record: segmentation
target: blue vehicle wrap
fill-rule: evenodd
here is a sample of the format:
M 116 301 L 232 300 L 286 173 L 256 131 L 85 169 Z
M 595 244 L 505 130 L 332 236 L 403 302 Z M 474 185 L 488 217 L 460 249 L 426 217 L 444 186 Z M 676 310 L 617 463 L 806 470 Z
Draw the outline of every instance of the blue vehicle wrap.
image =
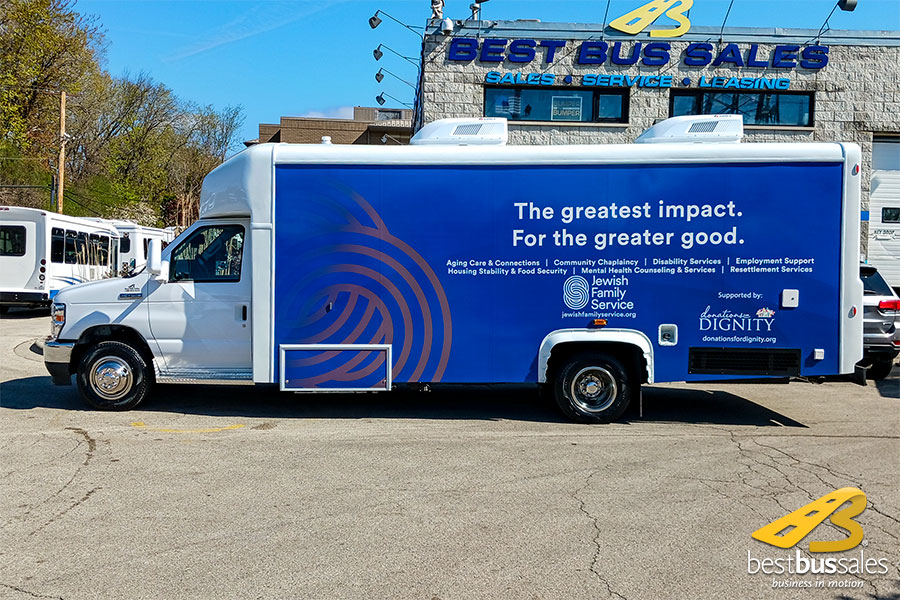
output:
M 364 165 L 275 165 L 275 262 L 274 315 L 275 371 L 280 370 L 279 346 L 300 344 L 390 344 L 394 382 L 536 382 L 538 349 L 543 338 L 553 330 L 592 327 L 595 319 L 606 319 L 608 327 L 642 331 L 653 343 L 656 382 L 727 378 L 689 370 L 689 348 L 779 348 L 799 351 L 803 376 L 839 373 L 840 287 L 842 195 L 842 163 L 730 163 L 729 164 L 440 166 Z M 384 352 L 349 349 L 287 351 L 284 372 L 291 386 L 317 389 L 379 387 L 385 378 Z M 666 346 L 658 336 L 660 325 L 677 325 L 677 343 Z M 797 296 L 796 308 L 782 296 Z M 815 349 L 824 349 L 824 359 L 816 360 Z

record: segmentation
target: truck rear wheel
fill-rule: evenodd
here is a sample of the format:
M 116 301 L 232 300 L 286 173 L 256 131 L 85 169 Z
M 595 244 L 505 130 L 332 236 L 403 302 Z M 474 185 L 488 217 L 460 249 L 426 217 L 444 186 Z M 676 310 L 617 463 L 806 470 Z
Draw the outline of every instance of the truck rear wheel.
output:
M 79 390 L 84 399 L 93 407 L 102 410 L 128 410 L 137 406 L 149 393 L 152 382 L 149 376 L 148 365 L 138 351 L 125 343 L 114 341 L 105 341 L 97 344 L 90 348 L 81 361 L 76 378 Z
M 631 397 L 631 384 L 625 368 L 618 359 L 610 355 L 595 353 L 582 353 L 569 358 L 556 373 L 552 383 L 555 401 L 562 412 L 572 420 L 584 423 L 608 423 L 620 417 L 628 407 Z

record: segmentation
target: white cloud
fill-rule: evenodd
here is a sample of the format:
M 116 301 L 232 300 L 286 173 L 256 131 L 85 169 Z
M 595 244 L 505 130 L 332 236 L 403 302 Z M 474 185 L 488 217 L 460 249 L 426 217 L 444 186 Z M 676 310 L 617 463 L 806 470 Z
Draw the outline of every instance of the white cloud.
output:
M 314 118 L 353 119 L 354 107 L 350 106 L 341 106 L 339 107 L 332 107 L 319 110 L 311 110 L 299 115 L 299 117 Z

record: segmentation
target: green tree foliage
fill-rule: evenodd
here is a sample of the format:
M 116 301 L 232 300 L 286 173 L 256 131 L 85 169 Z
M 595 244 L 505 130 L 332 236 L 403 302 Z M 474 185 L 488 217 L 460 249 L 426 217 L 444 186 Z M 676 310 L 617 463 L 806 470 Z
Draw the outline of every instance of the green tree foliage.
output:
M 113 77 L 99 66 L 104 40 L 96 21 L 75 13 L 73 0 L 4 0 L 0 7 L 0 142 L 0 184 L 50 180 L 59 146 L 59 89 L 70 93 L 67 109 L 67 150 L 65 207 L 67 213 L 133 219 L 146 224 L 187 225 L 196 218 L 202 178 L 236 148 L 236 135 L 243 121 L 241 107 L 227 107 L 221 111 L 180 101 L 169 88 L 142 74 Z M 49 206 L 49 194 L 32 195 L 31 205 Z M 0 203 L 30 204 L 28 200 L 15 202 L 0 187 Z

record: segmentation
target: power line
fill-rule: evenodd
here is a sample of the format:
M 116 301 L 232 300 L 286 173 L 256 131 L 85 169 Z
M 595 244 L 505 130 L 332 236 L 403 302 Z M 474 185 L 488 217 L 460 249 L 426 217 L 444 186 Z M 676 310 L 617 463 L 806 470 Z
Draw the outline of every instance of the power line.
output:
M 70 201 L 96 216 L 100 218 L 101 214 L 89 207 L 82 204 L 70 196 L 70 192 L 64 192 L 64 198 Z

